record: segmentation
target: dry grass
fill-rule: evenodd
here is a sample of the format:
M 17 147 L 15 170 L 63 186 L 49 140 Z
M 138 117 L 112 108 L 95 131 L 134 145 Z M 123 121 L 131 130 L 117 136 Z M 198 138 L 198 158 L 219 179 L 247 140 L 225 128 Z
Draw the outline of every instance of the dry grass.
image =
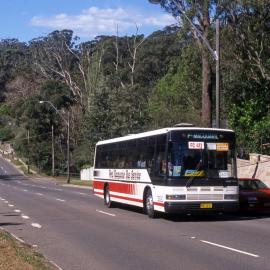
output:
M 7 270 L 53 270 L 58 269 L 48 262 L 41 254 L 37 253 L 34 249 L 27 245 L 23 244 L 16 240 L 8 233 L 0 230 L 0 269 Z

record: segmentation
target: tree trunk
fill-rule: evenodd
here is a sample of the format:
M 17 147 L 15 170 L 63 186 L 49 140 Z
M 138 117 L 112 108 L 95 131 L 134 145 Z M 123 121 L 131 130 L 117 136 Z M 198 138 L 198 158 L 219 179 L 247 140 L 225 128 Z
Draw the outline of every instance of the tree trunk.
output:
M 206 127 L 211 127 L 212 125 L 211 110 L 211 100 L 211 67 L 209 61 L 209 56 L 206 50 L 205 46 L 202 45 L 202 96 L 202 100 L 201 121 L 202 125 Z M 203 35 L 206 39 L 207 38 L 209 26 L 210 26 L 209 11 L 209 5 L 208 0 L 204 0 L 202 8 L 203 8 L 202 12 L 203 16 L 202 20 L 203 26 L 202 24 L 203 30 Z

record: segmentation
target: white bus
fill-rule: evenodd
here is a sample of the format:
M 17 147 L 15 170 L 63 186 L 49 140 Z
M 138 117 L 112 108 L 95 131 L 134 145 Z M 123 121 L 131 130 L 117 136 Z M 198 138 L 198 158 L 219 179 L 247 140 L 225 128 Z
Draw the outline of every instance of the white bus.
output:
M 238 184 L 236 166 L 235 135 L 232 130 L 194 127 L 187 124 L 179 124 L 174 127 L 161 129 L 97 142 L 95 152 L 93 190 L 95 194 L 104 199 L 105 206 L 110 207 L 115 202 L 142 207 L 150 218 L 155 218 L 157 211 L 168 213 L 219 212 L 233 212 L 238 210 Z

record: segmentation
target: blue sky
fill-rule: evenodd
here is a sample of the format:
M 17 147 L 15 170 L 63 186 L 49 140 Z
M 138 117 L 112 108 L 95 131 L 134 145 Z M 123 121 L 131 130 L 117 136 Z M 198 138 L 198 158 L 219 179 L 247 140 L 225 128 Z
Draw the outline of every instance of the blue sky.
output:
M 135 25 L 137 25 L 140 33 L 147 35 L 154 31 L 176 22 L 171 16 L 161 9 L 159 5 L 150 4 L 147 0 L 2 0 L 0 11 L 0 39 L 9 38 L 17 38 L 21 41 L 28 41 L 34 38 L 46 35 L 54 30 L 71 29 L 83 40 L 89 40 L 98 35 L 111 35 L 116 34 L 117 26 L 119 30 L 119 35 L 133 34 L 137 31 Z

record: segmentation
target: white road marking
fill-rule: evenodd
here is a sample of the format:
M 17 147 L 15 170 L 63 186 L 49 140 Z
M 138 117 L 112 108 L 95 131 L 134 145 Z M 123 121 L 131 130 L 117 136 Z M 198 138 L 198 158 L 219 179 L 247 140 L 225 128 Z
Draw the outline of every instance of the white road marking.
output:
M 226 249 L 237 252 L 243 254 L 254 257 L 258 258 L 259 257 L 261 256 L 254 254 L 240 250 L 236 249 L 221 245 L 207 241 L 203 240 L 200 240 L 201 242 L 211 245 Z
M 27 191 L 29 190 L 25 189 L 22 191 L 29 192 Z
M 5 199 L 3 198 L 0 199 L 3 201 L 5 201 Z
M 16 234 L 11 233 L 12 236 L 20 242 L 23 243 L 25 243 L 24 240 L 23 240 L 15 235 Z
M 36 228 L 40 228 L 39 229 L 43 227 L 39 224 L 37 223 L 31 223 L 31 227 L 32 226 Z
M 78 194 L 83 195 L 88 195 L 88 194 L 80 192 L 77 192 Z
M 53 189 L 57 191 L 62 191 L 62 189 Z
M 67 201 L 59 198 L 56 198 L 56 200 L 61 202 L 65 202 Z
M 114 214 L 108 213 L 103 211 L 97 210 L 96 209 L 97 212 L 111 216 L 117 216 Z
M 15 209 L 14 212 L 19 213 L 22 211 L 18 209 Z
M 36 195 L 43 196 L 45 194 L 40 193 L 36 193 Z
M 29 219 L 29 216 L 23 215 L 22 213 L 21 217 L 24 219 Z
M 8 204 L 9 207 L 14 207 L 14 205 L 12 204 Z
M 4 203 L 8 204 L 9 203 L 6 199 L 4 202 Z

